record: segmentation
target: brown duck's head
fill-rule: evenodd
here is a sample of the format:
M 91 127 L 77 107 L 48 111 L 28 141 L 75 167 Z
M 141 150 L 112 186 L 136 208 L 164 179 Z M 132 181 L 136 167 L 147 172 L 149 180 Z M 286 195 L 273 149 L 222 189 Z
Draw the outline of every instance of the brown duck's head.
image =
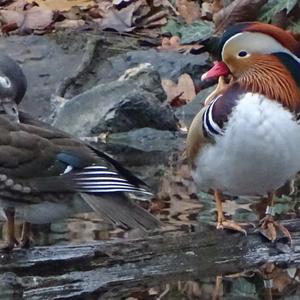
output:
M 18 64 L 8 56 L 1 54 L 0 57 L 0 114 L 4 114 L 13 120 L 18 120 L 18 110 L 17 106 L 22 100 L 25 94 L 27 87 L 27 81 L 25 76 L 22 70 Z
M 251 23 L 239 23 L 229 28 L 220 39 L 219 48 L 219 55 L 220 61 L 216 62 L 212 69 L 202 76 L 203 79 L 216 78 L 230 74 L 233 76 L 234 80 L 239 82 L 242 87 L 251 92 L 263 94 L 271 99 L 275 99 L 291 109 L 299 109 L 300 105 L 300 96 L 299 88 L 300 84 L 300 60 L 298 56 L 300 53 L 300 44 L 291 33 L 272 25 L 255 22 Z
M 20 103 L 24 96 L 27 88 L 27 81 L 25 76 L 21 68 L 14 60 L 9 57 L 5 55 L 1 54 L 0 57 L 0 100 L 6 99 L 14 102 L 18 104 Z

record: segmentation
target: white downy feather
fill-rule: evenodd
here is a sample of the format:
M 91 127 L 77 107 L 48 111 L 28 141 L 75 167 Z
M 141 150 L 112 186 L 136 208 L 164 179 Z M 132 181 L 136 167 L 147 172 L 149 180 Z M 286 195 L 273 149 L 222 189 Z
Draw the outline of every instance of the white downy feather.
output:
M 233 195 L 263 195 L 283 185 L 286 181 L 294 176 L 300 169 L 300 125 L 298 125 L 292 113 L 285 109 L 280 103 L 268 99 L 262 95 L 250 93 L 246 93 L 242 97 L 230 116 L 226 126 L 224 135 L 216 136 L 216 143 L 208 146 L 202 151 L 198 157 L 198 166 L 194 173 L 194 177 L 200 188 L 206 190 L 210 188 L 219 189 L 226 193 Z

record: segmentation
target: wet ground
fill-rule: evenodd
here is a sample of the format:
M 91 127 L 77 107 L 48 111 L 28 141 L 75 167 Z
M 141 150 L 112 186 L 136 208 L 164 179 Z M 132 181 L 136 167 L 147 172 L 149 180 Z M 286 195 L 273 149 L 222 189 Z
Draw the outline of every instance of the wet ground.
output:
M 258 268 L 249 270 L 236 274 L 217 274 L 207 277 L 204 273 L 195 278 L 183 275 L 163 283 L 141 284 L 134 286 L 128 286 L 124 294 L 114 290 L 102 297 L 84 298 L 87 299 L 124 299 L 128 300 L 143 299 L 180 299 L 184 300 L 197 299 L 299 299 L 300 295 L 299 285 L 300 277 L 300 269 L 286 265 L 278 266 L 270 262 Z M 208 223 L 213 224 L 215 219 L 215 210 L 212 196 L 204 193 L 198 193 L 191 179 L 187 166 L 183 163 L 178 163 L 179 152 L 174 152 L 170 157 L 167 175 L 162 178 L 159 174 L 157 180 L 159 182 L 157 194 L 151 205 L 152 212 L 172 228 L 179 231 L 197 231 L 203 225 Z M 94 213 L 77 215 L 66 220 L 48 225 L 34 225 L 33 230 L 33 237 L 36 246 L 57 245 L 76 245 L 90 243 L 94 241 L 106 241 L 129 237 L 135 237 L 133 233 L 114 228 L 109 224 L 100 219 Z M 227 200 L 224 204 L 224 210 L 227 215 L 239 221 L 256 222 L 263 213 L 265 205 L 264 199 L 254 199 L 245 198 Z M 277 201 L 276 209 L 282 213 L 280 217 L 284 219 L 299 217 L 298 205 L 295 198 L 285 196 Z M 15 285 L 11 289 L 4 287 L 5 294 L 1 294 L 0 299 L 18 299 L 11 296 L 16 294 L 18 289 Z M 136 151 L 132 149 L 134 156 Z M 130 156 L 130 150 L 126 153 Z

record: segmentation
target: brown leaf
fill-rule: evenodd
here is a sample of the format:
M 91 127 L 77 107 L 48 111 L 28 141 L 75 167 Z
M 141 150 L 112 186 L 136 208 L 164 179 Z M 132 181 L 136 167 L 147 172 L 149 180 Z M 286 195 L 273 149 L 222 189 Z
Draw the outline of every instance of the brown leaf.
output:
M 25 11 L 25 19 L 20 29 L 25 31 L 30 30 L 42 30 L 49 26 L 53 21 L 53 12 L 47 8 L 43 8 L 35 6 Z
M 189 74 L 184 74 L 180 76 L 178 80 L 178 86 L 177 84 L 178 89 L 183 91 L 183 94 L 181 98 L 186 99 L 188 102 L 193 100 L 196 95 L 195 90 L 194 84 L 192 79 Z
M 169 51 L 177 51 L 181 53 L 188 53 L 192 51 L 193 50 L 198 50 L 202 48 L 204 46 L 196 44 L 192 45 L 182 45 L 181 42 L 180 38 L 178 36 L 174 36 L 170 38 L 171 39 L 165 37 L 165 38 L 162 39 L 162 45 L 156 48 L 160 49 L 158 50 Z
M 45 8 L 41 8 L 37 6 L 33 6 L 28 9 L 23 11 L 3 10 L 0 11 L 0 16 L 1 20 L 5 27 L 5 28 L 1 30 L 7 30 L 10 26 L 15 29 L 17 29 L 10 25 L 15 23 L 21 32 L 30 32 L 35 30 L 40 31 L 45 29 L 52 24 L 53 20 L 53 12 L 50 10 Z
M 288 285 L 290 285 L 293 281 L 293 279 L 289 277 L 287 270 L 283 270 L 279 268 L 276 268 L 272 275 L 273 275 L 272 277 L 274 285 L 274 289 L 275 288 L 280 292 L 281 292 L 287 289 Z
M 119 32 L 127 32 L 131 31 L 136 27 L 134 26 L 133 25 L 133 15 L 136 8 L 134 4 L 132 4 L 120 10 L 115 10 L 114 8 L 110 8 L 104 17 L 100 25 L 101 29 L 111 29 L 115 30 Z
M 6 34 L 10 32 L 18 29 L 18 25 L 15 23 L 12 23 L 2 26 L 2 32 Z
M 199 4 L 197 1 L 181 0 L 177 0 L 176 2 L 176 6 L 179 13 L 184 19 L 188 24 L 189 24 L 196 20 L 201 18 L 201 12 Z
M 182 96 L 183 92 L 182 93 L 176 96 L 172 99 L 169 102 L 171 106 L 176 108 L 179 107 L 180 107 L 187 104 L 187 101 L 185 99 L 179 98 Z
M 0 17 L 1 23 L 2 23 L 6 26 L 10 26 L 10 24 L 16 24 L 18 29 L 21 26 L 24 21 L 25 17 L 24 13 L 16 11 L 10 10 L 0 10 Z
M 204 19 L 208 20 L 212 20 L 213 12 L 213 8 L 212 3 L 204 2 L 203 2 L 201 6 L 201 17 Z
M 178 82 L 177 84 L 172 81 L 173 80 L 167 79 L 162 79 L 162 85 L 167 95 L 167 99 L 173 107 L 174 106 L 180 106 L 189 102 L 196 96 L 195 89 L 193 81 L 190 76 L 191 75 L 185 74 L 184 74 L 179 77 Z
M 216 33 L 222 33 L 226 27 L 237 22 L 248 21 L 253 21 L 257 19 L 259 13 L 261 8 L 268 0 L 235 0 L 229 5 L 221 10 L 213 16 L 213 20 L 216 26 Z
M 201 299 L 202 293 L 202 291 L 199 285 L 200 284 L 195 281 L 190 280 L 186 282 L 182 291 L 182 293 L 186 294 L 189 300 L 190 299 Z
M 67 28 L 77 28 L 83 26 L 85 23 L 85 21 L 80 19 L 78 20 L 65 19 L 65 20 L 56 23 L 55 26 L 56 29 Z
M 214 0 L 212 4 L 212 13 L 214 14 L 220 11 L 223 7 L 223 1 L 221 0 Z
M 24 0 L 19 0 L 15 1 L 11 4 L 5 7 L 6 10 L 12 10 L 23 11 L 25 8 L 27 4 L 28 6 L 28 1 Z
M 73 7 L 68 11 L 62 13 L 63 16 L 68 19 L 73 20 L 78 20 L 82 19 L 84 13 L 83 12 L 78 6 L 75 6 Z

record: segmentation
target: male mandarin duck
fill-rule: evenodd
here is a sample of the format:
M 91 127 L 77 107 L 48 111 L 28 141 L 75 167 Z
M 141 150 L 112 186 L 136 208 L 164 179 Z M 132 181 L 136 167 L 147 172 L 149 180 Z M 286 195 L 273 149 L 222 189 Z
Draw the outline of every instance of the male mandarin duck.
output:
M 200 188 L 206 190 L 213 189 L 216 201 L 218 229 L 227 228 L 244 232 L 242 225 L 225 218 L 222 209 L 222 203 L 225 194 L 236 196 L 249 195 L 247 196 L 267 195 L 269 204 L 266 210 L 266 215 L 261 221 L 261 232 L 272 241 L 276 240 L 278 230 L 290 239 L 290 235 L 287 229 L 273 220 L 274 212 L 274 193 L 297 173 L 300 169 L 300 127 L 299 123 L 300 101 L 300 60 L 297 56 L 300 52 L 300 45 L 292 34 L 272 25 L 255 22 L 235 24 L 227 30 L 220 39 L 219 55 L 221 59 L 208 72 L 203 75 L 203 79 L 214 78 L 219 78 L 218 88 L 206 99 L 204 106 L 194 119 L 188 132 L 186 152 L 192 169 L 194 178 Z M 231 80 L 227 84 L 223 76 L 229 76 Z
M 148 191 L 140 186 L 144 183 L 114 160 L 102 152 L 70 135 L 32 118 L 27 114 L 18 110 L 17 104 L 22 100 L 27 86 L 25 77 L 20 67 L 9 57 L 1 55 L 0 60 L 0 206 L 3 210 L 8 223 L 7 242 L 3 249 L 12 250 L 18 243 L 15 238 L 14 223 L 15 215 L 20 216 L 24 222 L 21 240 L 21 246 L 29 246 L 30 223 L 48 223 L 81 212 L 95 211 L 117 225 L 127 228 L 139 228 L 143 230 L 152 230 L 160 227 L 161 223 L 148 212 L 130 200 L 128 193 L 151 195 Z

